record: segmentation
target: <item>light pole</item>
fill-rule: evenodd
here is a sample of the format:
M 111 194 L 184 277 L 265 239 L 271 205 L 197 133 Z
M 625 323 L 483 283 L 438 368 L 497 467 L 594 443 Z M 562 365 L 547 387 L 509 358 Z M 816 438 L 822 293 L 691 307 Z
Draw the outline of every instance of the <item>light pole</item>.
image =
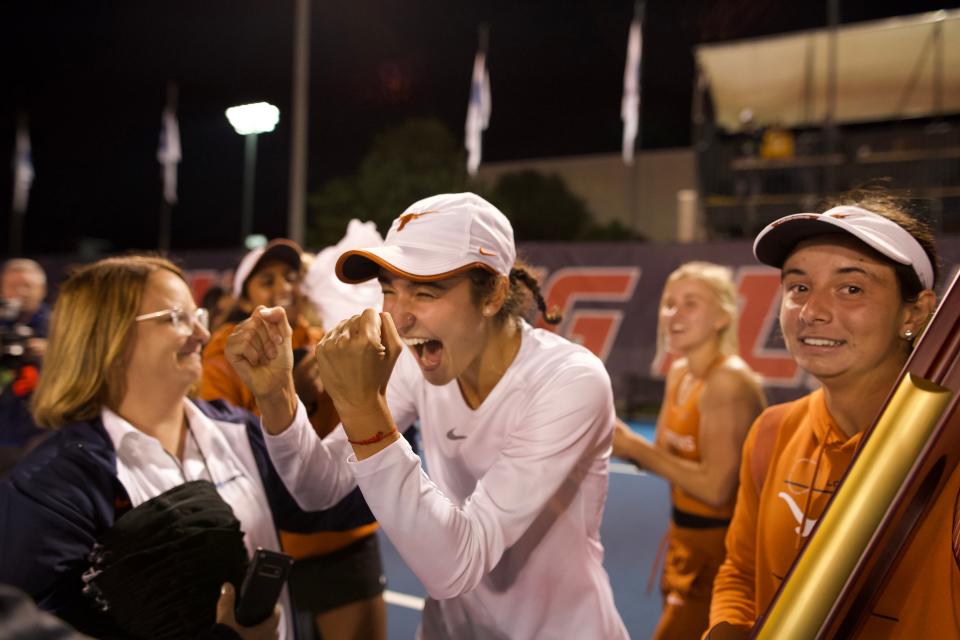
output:
M 228 108 L 225 113 L 227 118 L 237 133 L 245 137 L 245 168 L 243 182 L 243 201 L 241 223 L 241 243 L 245 242 L 252 231 L 253 219 L 255 175 L 257 140 L 258 134 L 273 131 L 279 119 L 279 111 L 276 106 L 262 102 Z

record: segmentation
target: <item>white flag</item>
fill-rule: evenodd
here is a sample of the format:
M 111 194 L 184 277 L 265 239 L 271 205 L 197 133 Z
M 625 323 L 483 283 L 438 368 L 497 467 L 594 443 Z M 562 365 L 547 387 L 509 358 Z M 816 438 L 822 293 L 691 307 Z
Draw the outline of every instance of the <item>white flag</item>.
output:
M 177 165 L 181 159 L 181 150 L 179 130 L 176 117 L 172 109 L 166 108 L 163 112 L 158 151 L 157 156 L 158 162 L 162 165 L 163 195 L 165 201 L 170 204 L 177 203 Z
M 14 213 L 21 215 L 25 213 L 28 205 L 29 193 L 35 173 L 32 162 L 30 138 L 26 124 L 22 122 L 18 126 L 16 133 L 14 160 L 13 164 L 14 170 L 13 207 Z
M 639 126 L 640 94 L 640 67 L 642 46 L 641 23 L 639 17 L 634 17 L 630 27 L 627 51 L 627 58 L 624 75 L 624 85 L 621 109 L 621 118 L 623 122 L 623 148 L 622 152 L 624 161 L 627 165 L 633 165 L 634 148 Z
M 487 129 L 491 112 L 491 98 L 489 78 L 485 65 L 485 53 L 479 51 L 475 57 L 465 129 L 465 146 L 468 152 L 467 167 L 468 172 L 471 176 L 476 175 L 481 159 L 481 153 L 482 131 Z

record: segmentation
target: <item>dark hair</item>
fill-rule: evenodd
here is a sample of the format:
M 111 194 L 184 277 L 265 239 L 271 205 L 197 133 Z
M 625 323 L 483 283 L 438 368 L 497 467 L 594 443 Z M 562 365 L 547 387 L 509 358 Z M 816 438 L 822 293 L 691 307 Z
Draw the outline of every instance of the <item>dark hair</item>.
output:
M 534 275 L 530 271 L 530 267 L 518 260 L 511 270 L 509 278 L 510 288 L 503 305 L 495 318 L 502 322 L 510 318 L 524 316 L 527 306 L 527 294 L 531 295 L 546 322 L 553 325 L 559 324 L 562 320 L 562 314 L 555 310 L 551 312 L 547 310 L 546 303 L 540 291 L 539 283 Z M 480 304 L 495 292 L 498 276 L 487 269 L 477 268 L 467 272 L 472 284 L 473 299 L 476 304 Z
M 836 206 L 851 205 L 861 207 L 886 218 L 895 223 L 906 231 L 919 243 L 931 262 L 935 287 L 940 275 L 940 260 L 933 233 L 929 225 L 916 214 L 909 200 L 892 195 L 884 186 L 876 185 L 850 190 L 825 203 L 822 211 Z M 915 272 L 911 266 L 898 263 L 876 252 L 883 261 L 893 266 L 900 289 L 902 299 L 907 302 L 914 302 L 924 288 Z
M 220 299 L 226 294 L 228 294 L 227 290 L 224 287 L 217 285 L 210 286 L 202 297 L 201 306 L 205 308 L 209 311 L 213 311 L 216 307 Z

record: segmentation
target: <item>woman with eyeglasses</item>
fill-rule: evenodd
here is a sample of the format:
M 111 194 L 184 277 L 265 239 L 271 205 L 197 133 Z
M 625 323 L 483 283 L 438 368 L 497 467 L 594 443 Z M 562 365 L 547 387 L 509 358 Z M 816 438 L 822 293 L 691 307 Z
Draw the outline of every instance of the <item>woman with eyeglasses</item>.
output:
M 295 518 L 303 528 L 353 527 L 371 520 L 365 507 L 349 508 L 358 495 L 349 495 L 338 511 L 307 514 L 296 508 L 268 459 L 257 419 L 224 403 L 208 403 L 187 398 L 202 373 L 201 349 L 209 337 L 206 310 L 197 308 L 180 269 L 158 257 L 130 256 L 105 259 L 77 270 L 62 287 L 53 314 L 45 369 L 34 398 L 33 415 L 38 425 L 56 431 L 0 484 L 0 510 L 5 520 L 0 532 L 0 582 L 18 586 L 42 607 L 94 637 L 126 637 L 86 590 L 95 545 L 120 517 L 153 498 L 194 480 L 210 482 L 238 519 L 248 554 L 258 547 L 279 550 L 277 527 Z M 293 638 L 293 630 L 288 597 L 281 596 L 282 611 L 256 627 L 241 627 L 233 620 L 230 589 L 220 596 L 218 583 L 213 593 L 190 594 L 211 600 L 208 628 L 214 621 L 214 610 L 224 637 Z M 144 589 L 165 589 L 167 585 L 143 584 Z

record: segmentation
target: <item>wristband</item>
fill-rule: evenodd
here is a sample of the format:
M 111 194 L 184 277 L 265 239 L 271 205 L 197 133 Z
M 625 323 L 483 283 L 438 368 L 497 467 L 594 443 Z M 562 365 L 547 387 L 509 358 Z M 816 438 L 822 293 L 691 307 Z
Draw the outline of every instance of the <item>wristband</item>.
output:
M 353 440 L 348 438 L 348 443 L 355 445 L 368 445 L 376 443 L 388 437 L 394 433 L 398 433 L 398 429 L 394 426 L 390 431 L 385 432 L 379 431 L 372 437 L 360 440 Z

